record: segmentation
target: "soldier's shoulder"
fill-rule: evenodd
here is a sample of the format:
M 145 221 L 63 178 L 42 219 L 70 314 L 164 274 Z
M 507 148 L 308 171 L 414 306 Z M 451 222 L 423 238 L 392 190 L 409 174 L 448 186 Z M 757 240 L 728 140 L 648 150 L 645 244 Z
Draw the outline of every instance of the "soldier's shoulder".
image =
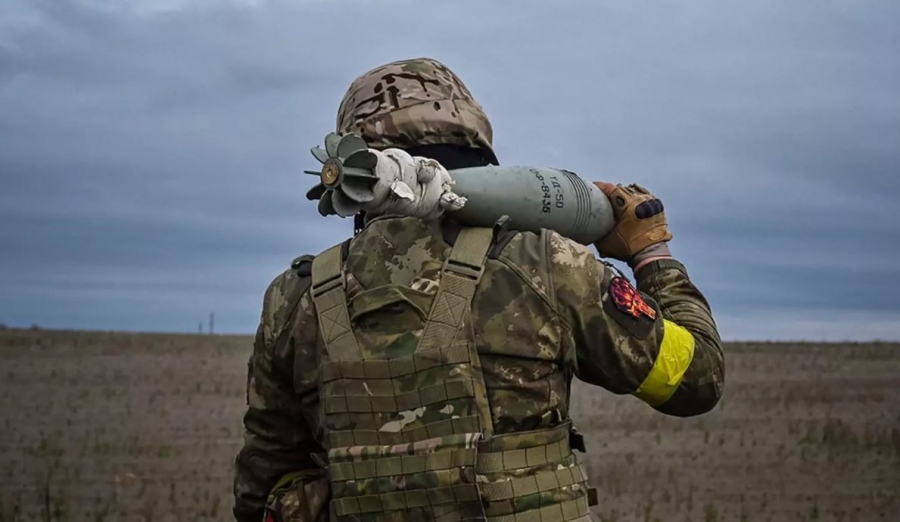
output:
M 304 255 L 294 259 L 288 268 L 273 278 L 266 289 L 261 317 L 261 322 L 265 338 L 268 344 L 272 343 L 284 329 L 311 285 L 311 277 L 312 263 L 316 256 Z
M 489 253 L 489 258 L 498 261 L 497 269 L 489 270 L 489 277 L 491 286 L 505 280 L 514 273 L 540 293 L 547 294 L 550 282 L 550 276 L 548 270 L 549 264 L 547 255 L 546 240 L 543 233 L 538 233 L 511 229 L 503 231 L 496 235 L 494 243 Z M 506 268 L 500 269 L 501 265 Z
M 549 255 L 552 263 L 556 266 L 576 269 L 583 268 L 591 268 L 595 265 L 597 261 L 592 250 L 588 247 L 553 231 L 547 231 L 549 247 Z
M 312 268 L 312 264 L 316 256 L 314 255 L 305 254 L 297 257 L 291 262 L 290 270 L 295 271 L 298 277 L 307 277 L 311 276 Z
M 590 266 L 596 259 L 590 248 L 563 236 L 552 230 L 543 229 L 537 232 L 523 231 L 515 231 L 500 244 L 502 256 L 511 262 L 518 264 L 553 263 L 568 267 Z
M 512 262 L 517 264 L 539 259 L 542 249 L 541 245 L 543 240 L 540 233 L 510 229 L 505 229 L 495 234 L 495 240 L 489 255 L 492 258 L 501 258 L 508 262 Z
M 543 229 L 537 232 L 518 232 L 510 240 L 503 250 L 500 259 L 520 273 L 527 276 L 534 285 L 549 295 L 555 293 L 554 289 L 563 286 L 581 286 L 585 280 L 594 280 L 600 275 L 596 272 L 597 262 L 591 249 L 550 230 Z
M 316 256 L 312 255 L 301 255 L 292 260 L 289 267 L 274 277 L 268 286 L 267 294 L 273 292 L 282 291 L 291 286 L 311 277 L 312 269 L 312 264 Z
M 316 255 L 306 254 L 295 257 L 291 262 L 289 267 L 273 279 L 268 288 L 267 295 L 271 293 L 285 295 L 291 295 L 296 294 L 297 298 L 305 292 L 295 292 L 297 288 L 306 291 L 311 285 L 311 281 L 313 262 L 321 253 Z M 322 252 L 324 253 L 335 247 L 341 247 L 341 258 L 346 259 L 348 252 L 350 240 L 342 242 Z

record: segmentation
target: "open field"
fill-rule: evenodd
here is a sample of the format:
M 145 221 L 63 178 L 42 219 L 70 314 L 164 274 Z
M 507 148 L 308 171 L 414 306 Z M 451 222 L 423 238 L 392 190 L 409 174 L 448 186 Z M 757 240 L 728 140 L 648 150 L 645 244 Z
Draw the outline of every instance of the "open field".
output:
M 841 521 L 900 520 L 900 345 L 739 344 L 727 346 L 726 398 L 713 413 L 693 419 L 666 418 L 635 400 L 585 386 L 577 387 L 574 409 L 580 430 L 587 435 L 589 454 L 584 458 L 602 500 L 594 512 L 601 521 L 767 521 L 798 520 Z M 0 330 L 0 522 L 26 520 L 109 521 L 230 520 L 231 464 L 240 443 L 249 337 L 94 333 Z

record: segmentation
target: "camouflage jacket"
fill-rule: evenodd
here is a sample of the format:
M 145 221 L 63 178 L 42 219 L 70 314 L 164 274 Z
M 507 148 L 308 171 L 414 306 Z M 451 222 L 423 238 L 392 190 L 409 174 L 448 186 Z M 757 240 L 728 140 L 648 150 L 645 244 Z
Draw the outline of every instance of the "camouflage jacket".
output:
M 485 377 L 495 434 L 554 427 L 568 419 L 570 381 L 574 377 L 618 394 L 634 394 L 664 414 L 691 417 L 708 411 L 719 401 L 724 383 L 724 361 L 718 333 L 707 301 L 690 280 L 683 265 L 674 260 L 655 260 L 636 272 L 637 291 L 613 269 L 596 259 L 591 250 L 550 231 L 538 233 L 504 232 L 497 237 L 472 304 L 475 337 Z M 266 498 L 273 485 L 288 472 L 317 468 L 326 449 L 317 384 L 317 359 L 322 344 L 309 290 L 310 258 L 298 258 L 291 268 L 274 279 L 265 294 L 262 316 L 249 365 L 244 445 L 236 459 L 234 515 L 238 521 L 261 521 Z M 455 236 L 453 225 L 407 218 L 377 218 L 346 245 L 347 296 L 388 282 L 406 285 L 428 292 L 436 291 L 440 270 Z

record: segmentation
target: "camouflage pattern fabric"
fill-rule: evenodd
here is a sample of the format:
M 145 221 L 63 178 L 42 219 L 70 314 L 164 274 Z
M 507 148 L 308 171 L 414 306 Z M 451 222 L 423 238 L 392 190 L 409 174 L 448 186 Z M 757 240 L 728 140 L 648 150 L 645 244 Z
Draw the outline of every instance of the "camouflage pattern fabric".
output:
M 331 494 L 328 480 L 323 470 L 305 470 L 286 475 L 275 485 L 267 501 L 265 516 L 265 522 L 325 522 L 329 519 L 327 507 Z
M 353 132 L 361 136 L 372 149 L 399 148 L 436 144 L 460 145 L 486 150 L 496 164 L 496 157 L 492 148 L 492 127 L 482 108 L 462 81 L 445 64 L 429 58 L 419 58 L 389 63 L 369 71 L 354 81 L 341 102 L 337 119 L 336 132 Z
M 630 294 L 616 272 L 595 258 L 591 250 L 550 231 L 515 233 L 491 255 L 473 301 L 471 326 L 483 370 L 495 436 L 502 441 L 502 435 L 558 427 L 569 422 L 569 381 L 574 377 L 618 394 L 636 394 L 663 414 L 691 417 L 709 411 L 719 400 L 724 382 L 724 362 L 718 333 L 707 301 L 691 281 L 683 265 L 674 260 L 654 260 L 635 274 L 636 289 Z M 319 358 L 323 348 L 309 291 L 298 292 L 309 279 L 309 263 L 301 262 L 275 279 L 267 291 L 249 370 L 245 443 L 236 460 L 234 513 L 238 521 L 260 521 L 269 491 L 284 474 L 319 467 L 329 443 L 320 396 Z M 401 285 L 426 295 L 435 293 L 449 248 L 441 222 L 386 217 L 372 219 L 350 244 L 346 261 L 348 298 L 385 284 Z M 658 356 L 674 340 L 691 340 L 690 356 L 665 396 L 640 391 L 668 358 Z M 417 314 L 414 306 L 397 308 L 396 325 L 382 322 L 382 328 L 399 328 L 406 314 Z M 535 508 L 548 501 L 539 494 L 530 501 Z M 367 321 L 364 313 L 353 321 Z
M 494 235 L 489 227 L 461 229 L 440 274 L 436 293 L 418 291 L 405 284 L 380 284 L 339 301 L 333 298 L 342 293 L 339 246 L 318 257 L 313 265 L 313 301 L 318 312 L 320 332 L 351 331 L 358 348 L 350 352 L 324 335 L 325 349 L 319 356 L 319 386 L 327 437 L 329 474 L 333 498 L 330 507 L 333 520 L 352 522 L 359 520 L 446 520 L 451 513 L 457 519 L 488 522 L 540 508 L 543 522 L 567 522 L 589 513 L 587 478 L 568 447 L 559 444 L 559 430 L 549 429 L 507 434 L 499 440 L 517 449 L 505 450 L 494 442 L 492 416 L 474 334 L 470 305 Z M 352 324 L 336 325 L 336 313 L 345 302 Z

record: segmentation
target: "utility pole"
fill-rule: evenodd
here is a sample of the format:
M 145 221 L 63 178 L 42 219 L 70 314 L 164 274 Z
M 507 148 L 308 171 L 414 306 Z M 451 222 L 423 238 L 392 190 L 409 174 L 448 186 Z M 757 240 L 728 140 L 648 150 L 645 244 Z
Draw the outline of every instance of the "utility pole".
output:
M 215 334 L 214 333 L 214 312 L 210 312 L 209 319 L 209 324 L 208 333 L 211 335 Z
M 202 335 L 203 333 L 203 321 L 201 320 L 198 324 L 198 334 Z

